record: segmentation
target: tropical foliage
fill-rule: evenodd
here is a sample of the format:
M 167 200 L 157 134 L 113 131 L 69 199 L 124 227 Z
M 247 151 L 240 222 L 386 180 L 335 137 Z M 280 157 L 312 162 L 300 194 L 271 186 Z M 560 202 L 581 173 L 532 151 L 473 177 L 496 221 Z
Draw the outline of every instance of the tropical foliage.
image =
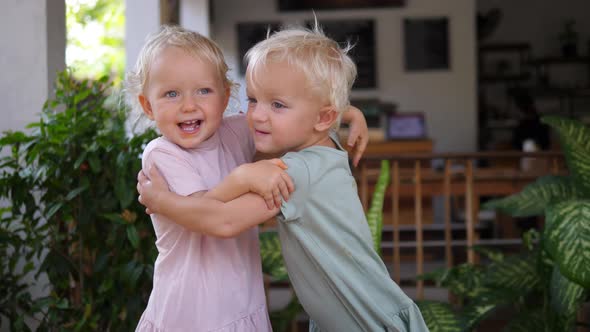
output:
M 0 198 L 11 204 L 0 211 L 0 318 L 2 325 L 9 324 L 12 331 L 28 331 L 38 326 L 38 331 L 77 330 L 88 331 L 108 331 L 133 330 L 144 308 L 150 293 L 154 259 L 156 255 L 153 232 L 149 218 L 135 198 L 136 171 L 141 167 L 139 157 L 145 144 L 156 135 L 152 130 L 130 138 L 125 128 L 127 113 L 125 109 L 107 107 L 105 103 L 112 87 L 105 77 L 97 81 L 78 81 L 67 71 L 59 74 L 56 84 L 55 98 L 46 102 L 38 122 L 29 124 L 27 132 L 6 132 L 0 138 Z M 32 295 L 31 287 L 41 290 L 41 297 Z
M 420 302 L 420 307 L 432 331 L 452 331 L 471 330 L 492 312 L 502 309 L 510 310 L 513 318 L 505 329 L 511 331 L 567 331 L 582 323 L 576 321 L 576 315 L 581 305 L 589 299 L 590 291 L 590 128 L 575 120 L 550 116 L 542 119 L 557 132 L 561 142 L 569 172 L 569 176 L 549 176 L 540 178 L 517 194 L 488 202 L 483 208 L 500 210 L 513 216 L 545 216 L 545 228 L 540 232 L 530 231 L 524 236 L 524 253 L 505 257 L 499 252 L 480 250 L 492 262 L 486 266 L 466 264 L 424 275 L 424 279 L 435 280 L 438 284 L 448 288 L 457 298 L 460 310 L 434 302 Z
M 390 176 L 390 164 L 388 160 L 382 160 L 381 163 L 380 173 L 372 197 L 371 204 L 367 213 L 367 222 L 368 222 L 374 244 L 374 248 L 378 254 L 381 254 L 382 231 L 383 221 L 383 208 L 386 191 L 389 184 Z

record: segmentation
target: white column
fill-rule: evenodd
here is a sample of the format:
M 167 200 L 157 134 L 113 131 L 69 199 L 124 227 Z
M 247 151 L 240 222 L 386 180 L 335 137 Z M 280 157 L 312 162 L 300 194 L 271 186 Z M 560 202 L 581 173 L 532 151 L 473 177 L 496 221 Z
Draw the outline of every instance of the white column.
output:
M 0 23 L 0 66 L 0 98 L 2 102 L 0 109 L 0 132 L 7 130 L 22 130 L 28 123 L 38 120 L 38 115 L 51 92 L 56 72 L 65 69 L 65 0 L 1 0 L 0 5 L 1 18 Z
M 53 93 L 53 85 L 57 72 L 65 69 L 65 53 L 66 37 L 65 14 L 65 0 L 0 0 L 0 7 L 0 74 L 0 99 L 2 103 L 0 110 L 0 133 L 9 130 L 25 130 L 25 126 L 30 123 L 39 120 L 39 115 L 45 102 Z M 40 279 L 31 289 L 32 297 L 46 296 L 48 292 L 46 276 L 42 275 Z M 9 331 L 9 324 L 5 319 L 0 327 L 0 331 Z M 29 273 L 27 283 L 33 276 Z M 36 323 L 27 321 L 34 327 Z M 0 202 L 1 206 L 7 202 Z
M 160 0 L 125 0 L 125 38 L 126 60 L 126 69 L 128 70 L 134 67 L 138 55 L 142 47 L 147 36 L 152 33 L 157 31 L 160 25 L 160 8 L 159 4 Z
M 209 0 L 180 0 L 180 25 L 186 28 L 200 33 L 205 36 L 210 36 L 210 9 Z

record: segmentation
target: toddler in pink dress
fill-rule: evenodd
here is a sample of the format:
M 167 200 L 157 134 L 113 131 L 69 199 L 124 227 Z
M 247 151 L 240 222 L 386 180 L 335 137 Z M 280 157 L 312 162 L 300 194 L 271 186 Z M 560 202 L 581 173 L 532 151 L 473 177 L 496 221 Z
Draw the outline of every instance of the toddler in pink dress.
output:
M 142 167 L 147 170 L 155 164 L 169 184 L 171 190 L 181 195 L 203 195 L 240 164 L 251 162 L 255 151 L 244 114 L 222 117 L 230 95 L 231 82 L 226 77 L 227 68 L 220 50 L 210 39 L 178 27 L 165 27 L 147 41 L 139 57 L 135 70 L 127 75 L 126 84 L 129 100 L 141 108 L 147 117 L 154 121 L 162 136 L 150 142 L 143 153 Z M 253 228 L 237 236 L 229 238 L 211 237 L 187 226 L 154 213 L 152 221 L 157 238 L 156 245 L 159 253 L 154 266 L 153 289 L 147 306 L 137 326 L 137 331 L 223 331 L 258 332 L 271 331 L 264 292 L 257 230 Z

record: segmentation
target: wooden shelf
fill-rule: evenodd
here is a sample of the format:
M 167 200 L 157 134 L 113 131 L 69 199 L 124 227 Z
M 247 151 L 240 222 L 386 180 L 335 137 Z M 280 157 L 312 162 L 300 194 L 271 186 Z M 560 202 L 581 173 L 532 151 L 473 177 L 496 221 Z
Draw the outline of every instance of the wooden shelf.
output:
M 368 144 L 367 148 L 364 155 L 366 156 L 383 155 L 395 155 L 407 153 L 429 153 L 433 151 L 433 141 L 430 139 L 418 139 L 416 140 L 393 140 L 381 142 L 377 142 Z

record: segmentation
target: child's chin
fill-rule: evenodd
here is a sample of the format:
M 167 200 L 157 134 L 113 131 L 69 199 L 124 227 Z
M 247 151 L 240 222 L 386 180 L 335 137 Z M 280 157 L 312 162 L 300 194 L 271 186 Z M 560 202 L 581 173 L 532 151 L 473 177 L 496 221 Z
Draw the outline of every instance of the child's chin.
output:
M 268 154 L 275 154 L 280 152 L 279 150 L 268 146 L 260 145 L 256 144 L 255 146 L 257 151 L 261 153 Z

